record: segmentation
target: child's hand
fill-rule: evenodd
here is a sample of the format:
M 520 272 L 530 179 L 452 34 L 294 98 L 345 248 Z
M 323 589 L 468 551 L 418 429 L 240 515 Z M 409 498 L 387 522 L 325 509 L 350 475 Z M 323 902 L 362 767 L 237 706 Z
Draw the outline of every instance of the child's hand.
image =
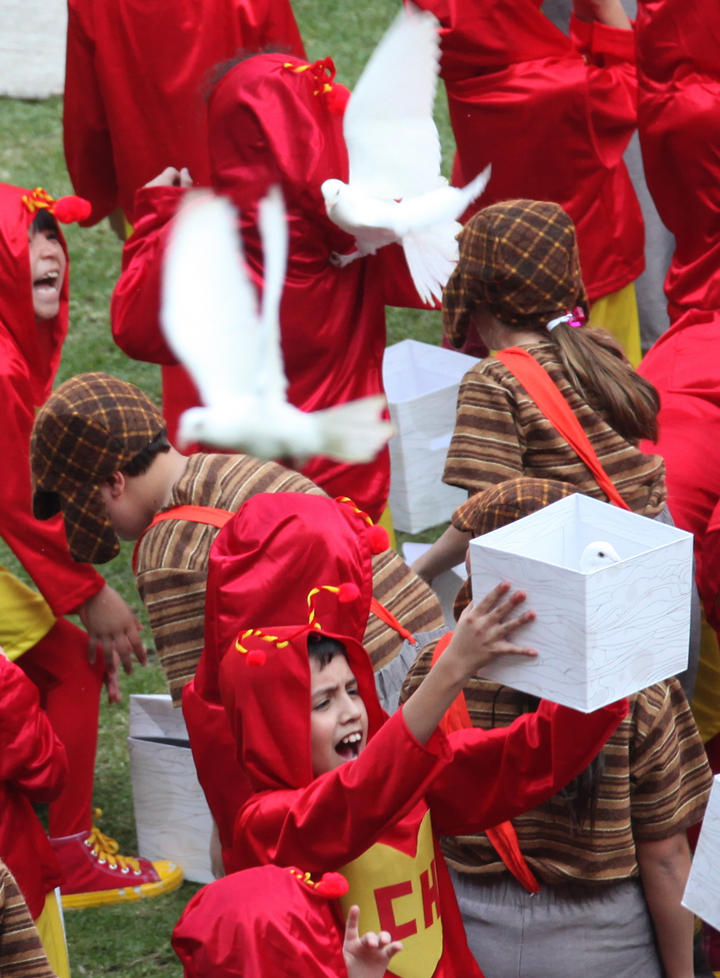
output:
M 509 582 L 502 582 L 477 604 L 469 605 L 462 613 L 445 656 L 453 656 L 460 665 L 466 678 L 474 675 L 494 658 L 501 655 L 521 655 L 533 657 L 538 653 L 529 646 L 521 646 L 509 641 L 509 636 L 521 626 L 534 620 L 535 612 L 528 610 L 513 618 L 508 617 L 526 598 L 525 592 L 518 591 L 508 595 L 510 588 Z
M 385 931 L 378 933 L 368 932 L 360 938 L 358 929 L 360 912 L 358 906 L 352 905 L 348 913 L 343 946 L 343 954 L 349 978 L 382 978 L 386 971 L 390 960 L 398 951 L 402 950 L 402 942 L 392 940 L 391 935 Z

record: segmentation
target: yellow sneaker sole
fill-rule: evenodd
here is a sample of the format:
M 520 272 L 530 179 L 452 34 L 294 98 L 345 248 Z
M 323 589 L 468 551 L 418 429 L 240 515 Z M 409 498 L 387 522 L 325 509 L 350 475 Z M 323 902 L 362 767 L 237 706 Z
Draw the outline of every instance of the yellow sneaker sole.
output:
M 155 897 L 165 893 L 172 892 L 180 886 L 183 880 L 183 869 L 171 862 L 157 862 L 153 863 L 161 878 L 157 881 L 134 886 L 130 885 L 118 888 L 80 893 L 68 894 L 61 893 L 61 898 L 63 910 L 80 909 L 91 907 L 131 902 Z

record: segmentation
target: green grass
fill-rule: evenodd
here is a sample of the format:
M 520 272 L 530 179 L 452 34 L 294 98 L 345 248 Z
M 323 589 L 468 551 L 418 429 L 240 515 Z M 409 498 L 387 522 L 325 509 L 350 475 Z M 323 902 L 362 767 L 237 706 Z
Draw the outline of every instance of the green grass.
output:
M 187 883 L 177 893 L 132 905 L 70 912 L 65 916 L 73 975 L 180 978 L 182 971 L 169 945 L 169 935 L 183 907 L 198 887 Z M 112 342 L 109 324 L 109 299 L 120 268 L 121 245 L 105 222 L 89 230 L 71 226 L 65 231 L 72 260 L 70 327 L 57 382 L 86 370 L 102 370 L 136 383 L 159 401 L 160 380 L 158 367 L 129 360 Z M 62 99 L 54 98 L 40 102 L 0 99 L 0 181 L 31 187 L 42 185 L 56 196 L 72 192 L 62 153 Z M 311 60 L 332 54 L 340 81 L 353 86 L 371 50 L 399 6 L 396 0 L 366 0 L 360 5 L 341 0 L 294 0 L 293 5 Z M 125 700 L 119 707 L 102 704 L 94 802 L 104 810 L 103 828 L 119 840 L 122 853 L 135 854 L 137 845 L 132 807 L 127 746 L 128 721 L 127 704 L 131 692 L 165 692 L 164 674 L 152 654 L 148 667 L 121 679 Z M 388 343 L 411 337 L 434 343 L 440 338 L 440 321 L 437 313 L 392 309 L 388 311 Z M 121 555 L 102 572 L 144 618 L 130 568 L 131 546 L 125 546 Z M 451 163 L 452 141 L 443 94 L 438 96 L 436 113 L 443 141 L 446 173 Z M 11 553 L 0 540 L 0 561 L 27 579 Z

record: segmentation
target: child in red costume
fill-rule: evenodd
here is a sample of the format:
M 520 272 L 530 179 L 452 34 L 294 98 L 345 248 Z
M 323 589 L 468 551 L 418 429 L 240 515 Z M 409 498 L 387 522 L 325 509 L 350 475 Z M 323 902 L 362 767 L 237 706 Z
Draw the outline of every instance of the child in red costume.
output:
M 258 51 L 271 46 L 304 58 L 304 48 L 289 0 L 180 0 L 146 3 L 117 0 L 99 3 L 94 0 L 69 0 L 63 123 L 65 158 L 75 191 L 91 201 L 92 213 L 85 223 L 94 224 L 118 208 L 134 224 L 133 195 L 168 166 L 187 168 L 196 185 L 207 186 L 210 180 L 205 93 L 210 68 L 241 50 Z M 170 434 L 174 439 L 174 418 L 190 403 L 197 403 L 197 391 L 182 366 L 163 365 L 163 414 L 169 419 Z
M 40 594 L 26 587 L 5 569 L 0 567 L 1 642 L 37 687 L 54 730 L 67 749 L 69 769 L 66 785 L 49 809 L 49 829 L 65 875 L 64 898 L 66 905 L 117 885 L 109 866 L 125 867 L 125 856 L 105 861 L 108 839 L 90 824 L 100 690 L 107 670 L 108 696 L 119 699 L 116 675 L 118 654 L 129 672 L 133 655 L 144 662 L 145 654 L 136 617 L 123 600 L 89 564 L 78 564 L 70 557 L 61 516 L 41 525 L 32 514 L 29 446 L 34 414 L 50 393 L 68 326 L 69 281 L 67 249 L 57 221 L 71 222 L 88 215 L 88 202 L 72 196 L 55 201 L 43 189 L 28 190 L 0 183 L 0 387 L 6 420 L 0 428 L 0 453 L 5 463 L 1 485 L 0 534 L 36 583 Z M 60 616 L 77 612 L 90 635 Z M 159 878 L 150 864 L 143 864 L 141 883 Z M 99 642 L 106 658 L 95 653 Z
M 634 35 L 618 1 L 617 7 L 627 29 L 573 15 L 570 24 L 571 37 L 566 36 L 540 10 L 540 0 L 418 0 L 419 7 L 432 11 L 441 22 L 442 51 L 441 72 L 446 87 L 451 121 L 457 145 L 452 182 L 460 187 L 491 162 L 493 169 L 489 185 L 465 216 L 493 203 L 519 197 L 557 202 L 570 214 L 576 226 L 583 276 L 591 303 L 614 295 L 632 284 L 644 269 L 644 238 L 642 213 L 622 156 L 636 125 L 634 49 Z M 635 365 L 641 356 L 636 306 L 632 295 L 634 329 L 595 308 L 592 322 L 612 331 Z M 575 0 L 575 11 L 591 5 Z
M 713 0 L 698 0 L 690 9 L 680 0 L 639 0 L 637 18 L 638 88 L 638 125 L 648 186 L 664 224 L 675 235 L 675 252 L 664 284 L 671 324 L 686 311 L 700 309 L 712 314 L 720 308 L 720 148 L 720 12 Z
M 288 214 L 289 260 L 281 308 L 282 348 L 290 402 L 309 412 L 382 391 L 382 361 L 385 345 L 385 304 L 420 306 L 401 249 L 395 245 L 341 268 L 333 260 L 334 255 L 352 251 L 355 241 L 328 219 L 319 186 L 330 177 L 348 180 L 348 158 L 342 131 L 342 114 L 348 92 L 334 81 L 335 68 L 329 58 L 311 65 L 293 56 L 264 53 L 234 65 L 214 87 L 208 109 L 212 186 L 229 197 L 241 211 L 244 245 L 249 269 L 258 286 L 262 281 L 263 259 L 257 224 L 257 202 L 274 182 L 281 185 Z M 168 225 L 182 189 L 154 187 L 137 194 L 137 229 L 124 249 L 123 272 L 113 295 L 111 316 L 114 340 L 131 356 L 165 364 L 176 362 L 157 325 L 161 260 Z M 376 520 L 385 508 L 389 486 L 389 455 L 385 448 L 371 464 L 347 465 L 318 456 L 302 467 L 302 472 L 332 496 L 349 495 Z M 172 440 L 173 420 L 166 415 Z
M 388 973 L 410 978 L 480 975 L 467 947 L 463 927 L 435 835 L 494 825 L 550 795 L 593 756 L 627 710 L 625 701 L 587 716 L 547 703 L 507 731 L 463 731 L 446 738 L 436 727 L 467 677 L 498 653 L 534 654 L 507 640 L 513 631 L 532 617 L 531 611 L 506 621 L 525 595 L 507 596 L 509 585 L 500 585 L 464 617 L 428 679 L 409 702 L 389 719 L 379 706 L 369 659 L 360 644 L 371 593 L 371 548 L 378 545 L 377 535 L 351 506 L 319 497 L 276 494 L 253 497 L 219 535 L 211 554 L 207 598 L 206 655 L 220 659 L 220 686 L 241 759 L 256 792 L 238 813 L 231 867 L 238 870 L 265 864 L 299 865 L 313 874 L 339 870 L 350 883 L 340 909 L 359 904 L 363 928 L 388 931 L 404 948 L 391 962 Z M 337 913 L 338 941 L 343 916 Z

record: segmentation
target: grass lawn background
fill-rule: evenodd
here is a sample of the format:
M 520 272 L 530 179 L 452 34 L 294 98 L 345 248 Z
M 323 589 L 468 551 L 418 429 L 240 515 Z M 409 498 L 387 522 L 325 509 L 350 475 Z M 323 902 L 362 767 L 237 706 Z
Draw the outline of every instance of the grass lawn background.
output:
M 169 945 L 170 932 L 182 909 L 199 886 L 187 883 L 174 894 L 130 905 L 70 912 L 66 916 L 72 975 L 182 978 L 182 970 Z M 57 382 L 84 371 L 102 370 L 133 382 L 160 401 L 159 368 L 130 360 L 112 342 L 108 317 L 109 299 L 120 268 L 121 246 L 106 222 L 87 230 L 72 225 L 64 229 L 71 258 L 71 293 L 70 326 Z M 0 181 L 28 187 L 43 186 L 56 197 L 72 192 L 62 153 L 62 98 L 36 102 L 0 99 Z M 353 86 L 373 47 L 399 7 L 397 0 L 367 0 L 353 5 L 344 0 L 293 0 L 293 6 L 310 60 L 332 55 L 338 71 L 338 80 Z M 120 852 L 137 853 L 127 751 L 128 695 L 135 692 L 166 692 L 164 675 L 153 653 L 147 667 L 121 679 L 125 701 L 119 706 L 102 705 L 94 802 L 105 811 L 103 827 L 120 842 Z M 388 309 L 388 344 L 409 337 L 437 343 L 441 332 L 438 313 Z M 124 545 L 122 555 L 100 570 L 145 619 L 130 570 L 131 545 Z M 436 116 L 443 140 L 445 172 L 449 172 L 453 144 L 442 91 L 436 103 Z M 0 561 L 27 578 L 10 552 L 0 540 Z M 152 647 L 151 635 L 146 628 L 146 642 Z

